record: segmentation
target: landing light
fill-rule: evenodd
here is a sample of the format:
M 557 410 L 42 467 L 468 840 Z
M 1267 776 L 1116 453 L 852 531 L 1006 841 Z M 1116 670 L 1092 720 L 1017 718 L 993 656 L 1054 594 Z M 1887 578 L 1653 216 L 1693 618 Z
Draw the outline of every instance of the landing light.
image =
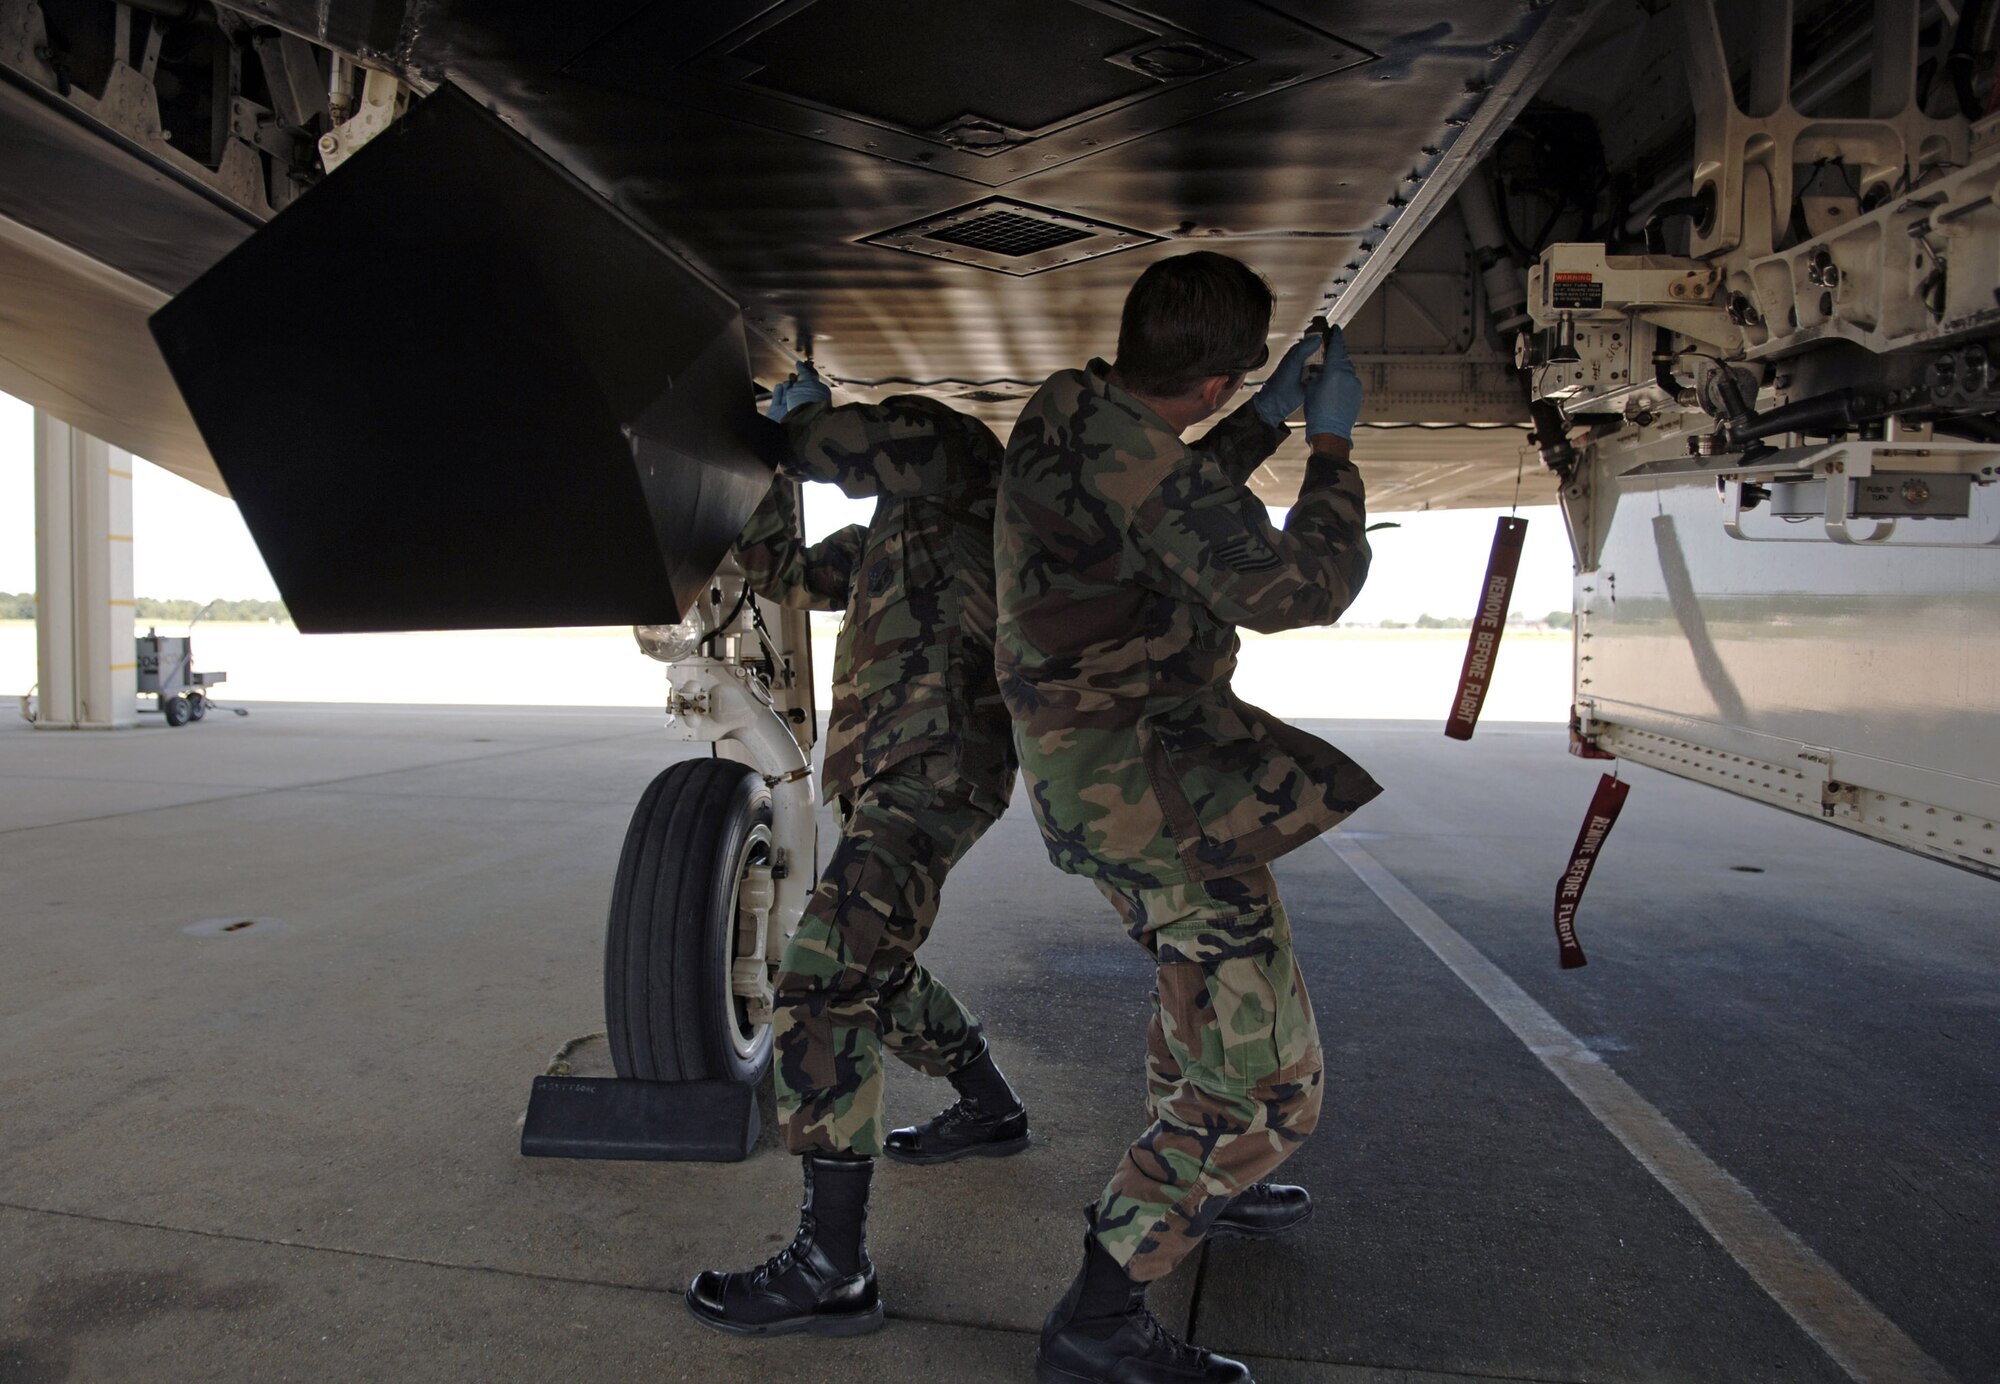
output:
M 683 621 L 670 625 L 634 625 L 633 632 L 640 649 L 649 657 L 665 663 L 676 663 L 693 655 L 706 635 L 710 632 L 705 603 L 698 603 Z

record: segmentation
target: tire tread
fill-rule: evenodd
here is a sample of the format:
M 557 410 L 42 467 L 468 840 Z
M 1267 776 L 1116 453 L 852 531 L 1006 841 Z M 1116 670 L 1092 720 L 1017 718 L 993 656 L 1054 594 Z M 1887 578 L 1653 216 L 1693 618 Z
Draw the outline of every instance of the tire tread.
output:
M 733 881 L 734 862 L 718 859 L 738 819 L 769 821 L 768 795 L 755 771 L 735 761 L 713 758 L 671 764 L 650 783 L 635 808 L 621 854 L 610 907 L 605 954 L 606 1018 L 614 1066 L 620 1076 L 662 1081 L 693 1080 L 729 1075 L 739 1059 L 715 1031 L 711 974 L 718 942 L 709 928 L 680 926 L 683 916 L 707 913 L 717 892 Z M 730 945 L 734 931 L 728 931 L 719 944 Z

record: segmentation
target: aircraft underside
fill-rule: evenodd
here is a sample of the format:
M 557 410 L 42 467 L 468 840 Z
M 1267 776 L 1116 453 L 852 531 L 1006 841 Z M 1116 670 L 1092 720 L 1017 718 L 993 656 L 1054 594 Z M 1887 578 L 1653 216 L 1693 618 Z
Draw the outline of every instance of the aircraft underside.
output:
M 0 389 L 211 488 L 235 490 L 304 629 L 633 622 L 674 670 L 676 725 L 773 774 L 771 726 L 811 747 L 805 630 L 711 573 L 761 479 L 737 430 L 753 377 L 769 385 L 809 354 L 844 400 L 925 392 L 1005 429 L 1047 374 L 1112 352 L 1121 298 L 1144 265 L 1194 247 L 1227 250 L 1271 279 L 1278 348 L 1321 314 L 1344 326 L 1369 397 L 1355 446 L 1374 512 L 1559 502 L 1577 554 L 1575 748 L 1638 761 L 2000 877 L 2000 642 L 2000 129 L 1992 65 L 2000 5 L 1839 0 L 1627 5 L 1571 0 L 1310 4 L 997 0 L 976 8 L 914 0 L 545 4 L 0 0 Z M 506 409 L 572 366 L 601 414 L 524 409 L 573 430 L 565 474 L 525 448 L 489 529 L 452 528 L 457 490 L 523 433 Z M 767 1012 L 762 965 L 798 908 L 780 803 L 774 852 L 742 865 L 754 896 L 738 1018 Z M 559 502 L 586 472 L 610 495 L 638 463 L 654 528 L 634 520 L 577 564 Z M 427 569 L 408 542 L 384 543 L 359 574 L 349 545 L 318 543 L 336 506 L 438 539 Z M 1304 453 L 1288 451 L 1253 482 L 1274 505 L 1291 500 Z M 303 461 L 358 429 L 381 447 L 344 445 L 350 473 Z M 679 394 L 630 368 L 656 349 Z M 654 344 L 643 326 L 652 319 L 707 326 Z M 651 586 L 623 575 L 654 560 L 673 570 Z M 147 328 L 160 316 L 173 376 Z M 527 246 L 503 264 L 479 245 Z

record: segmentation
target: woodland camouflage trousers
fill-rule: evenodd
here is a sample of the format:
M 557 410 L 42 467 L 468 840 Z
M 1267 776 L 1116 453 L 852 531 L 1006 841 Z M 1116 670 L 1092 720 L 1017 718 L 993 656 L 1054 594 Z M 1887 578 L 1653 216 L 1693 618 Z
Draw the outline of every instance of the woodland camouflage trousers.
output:
M 1155 1010 L 1147 1040 L 1147 1109 L 1153 1123 L 1128 1149 L 1094 1209 L 1094 1235 L 1136 1281 L 1151 1281 L 1164 1275 L 1192 1250 L 1231 1198 L 1276 1169 L 1316 1126 L 1322 1098 L 1322 1057 L 1309 996 L 1294 955 L 1290 925 L 1268 868 L 1237 876 L 1132 892 L 1099 883 L 1134 937 L 1154 955 L 1158 966 Z
M 940 890 L 948 872 L 996 818 L 991 809 L 973 804 L 948 755 L 931 754 L 905 761 L 867 782 L 844 806 L 843 835 L 785 952 L 775 989 L 774 1064 L 780 1126 L 789 1150 L 880 1155 L 883 1141 L 883 1048 L 926 1075 L 947 1076 L 974 1061 L 985 1048 L 980 1022 L 913 957 L 937 917 Z

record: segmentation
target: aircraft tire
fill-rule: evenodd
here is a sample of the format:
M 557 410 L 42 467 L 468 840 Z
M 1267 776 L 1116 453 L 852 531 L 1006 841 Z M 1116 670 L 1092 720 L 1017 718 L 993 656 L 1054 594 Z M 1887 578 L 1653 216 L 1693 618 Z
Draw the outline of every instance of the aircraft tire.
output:
M 771 1059 L 770 1025 L 749 1023 L 743 1001 L 731 991 L 731 963 L 736 953 L 737 886 L 746 865 L 771 860 L 771 792 L 755 769 L 718 758 L 675 763 L 652 780 L 634 812 L 617 870 L 607 932 L 605 979 L 607 1031 L 615 1069 L 620 1077 L 665 1081 L 703 1079 L 762 1080 Z

